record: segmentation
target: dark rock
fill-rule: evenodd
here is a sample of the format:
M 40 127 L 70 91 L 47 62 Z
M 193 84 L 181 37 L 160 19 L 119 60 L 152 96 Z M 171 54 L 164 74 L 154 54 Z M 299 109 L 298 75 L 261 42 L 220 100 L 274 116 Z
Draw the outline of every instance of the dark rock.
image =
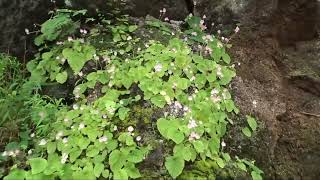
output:
M 39 0 L 34 0 L 30 1 L 24 0 L 0 0 L 0 28 L 1 26 L 0 36 L 1 40 L 0 45 L 0 52 L 5 52 L 17 56 L 22 59 L 34 54 L 34 50 L 36 49 L 33 44 L 34 34 L 26 35 L 25 29 L 27 29 L 31 32 L 38 29 L 34 25 L 40 24 L 50 17 L 48 15 L 49 10 L 53 8 L 54 4 L 49 1 Z
M 187 2 L 184 0 L 147 0 L 149 1 L 143 0 L 125 0 L 121 1 L 117 0 L 98 0 L 94 1 L 88 0 L 70 0 L 72 7 L 79 9 L 88 9 L 90 14 L 94 14 L 97 8 L 98 10 L 107 13 L 113 11 L 117 9 L 122 13 L 128 14 L 135 17 L 145 17 L 146 15 L 150 15 L 156 17 L 160 17 L 160 12 L 163 8 L 167 9 L 165 14 L 164 17 L 168 17 L 169 19 L 182 20 L 190 13 L 188 9 Z

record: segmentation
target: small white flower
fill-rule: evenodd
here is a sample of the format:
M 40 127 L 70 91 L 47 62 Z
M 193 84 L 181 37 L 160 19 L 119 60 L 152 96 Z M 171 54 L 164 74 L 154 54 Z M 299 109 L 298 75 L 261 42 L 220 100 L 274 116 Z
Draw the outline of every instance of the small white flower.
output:
M 40 146 L 46 145 L 47 143 L 48 142 L 44 139 L 41 139 L 39 143 Z
M 80 71 L 78 74 L 78 76 L 82 77 L 83 76 L 83 72 Z
M 14 156 L 14 151 L 9 151 L 8 154 L 8 156 Z
M 227 146 L 226 145 L 226 144 L 223 140 L 221 143 L 222 148 L 223 147 Z
M 221 30 L 218 30 L 217 33 L 220 34 L 221 34 Z
M 107 118 L 107 115 L 103 114 L 105 115 L 102 115 L 102 118 L 105 119 Z
M 137 142 L 141 141 L 142 137 L 141 136 L 137 136 L 136 139 L 136 141 L 139 141 Z
M 141 49 L 140 46 L 137 50 L 138 52 L 142 50 Z
M 118 130 L 117 126 L 114 126 L 113 130 L 116 131 Z
M 197 124 L 195 120 L 194 119 L 190 119 L 192 120 L 189 120 L 188 128 L 191 129 L 197 127 Z
M 197 77 L 193 76 L 190 78 L 190 81 L 194 81 L 196 78 Z
M 20 152 L 20 150 L 16 149 L 15 152 L 15 153 L 17 156 Z
M 66 60 L 67 59 L 63 58 L 59 61 L 63 64 L 64 64 Z
M 2 154 L 3 157 L 8 156 L 8 152 L 6 151 L 5 150 Z
M 11 156 L 14 157 L 16 157 L 16 154 L 13 152 Z
M 86 126 L 82 123 L 80 123 L 79 126 L 78 130 L 80 130 L 84 128 Z
M 67 153 L 63 153 L 62 155 L 61 162 L 62 164 L 66 164 L 64 163 L 66 162 L 68 158 L 68 154 Z
M 29 136 L 32 138 L 35 137 L 35 133 L 33 133 Z
M 56 134 L 56 140 L 60 139 L 63 135 L 63 133 L 64 132 L 60 131 Z
M 157 64 L 154 68 L 156 72 L 160 72 L 162 69 L 162 64 Z
M 166 8 L 163 8 L 162 11 L 164 13 L 166 13 Z
M 183 109 L 185 112 L 189 111 L 189 109 L 186 105 Z
M 68 41 L 70 42 L 74 40 L 73 39 L 72 37 L 68 37 Z
M 134 130 L 135 129 L 131 126 L 128 127 L 128 132 L 133 132 Z
M 30 33 L 29 29 L 25 28 L 25 32 L 28 36 Z
M 103 136 L 99 138 L 99 142 L 102 143 L 107 141 L 109 139 L 105 136 Z
M 218 42 L 217 45 L 218 48 L 222 48 L 223 46 L 224 45 L 220 42 Z
M 68 118 L 64 118 L 64 122 L 69 122 L 69 119 Z
M 234 31 L 236 32 L 234 33 L 238 33 L 240 30 L 241 29 L 237 26 Z
M 75 110 L 79 109 L 79 107 L 76 103 L 75 105 L 74 103 L 73 108 Z
M 169 18 L 167 17 L 163 20 L 168 21 L 169 21 Z
M 195 140 L 196 139 L 200 139 L 200 135 L 195 132 L 191 132 L 190 136 L 189 137 L 189 141 Z
M 68 138 L 63 138 L 62 142 L 65 144 L 68 143 Z
M 206 19 L 206 15 L 202 15 L 204 16 L 201 18 Z
M 221 98 L 220 97 L 216 95 L 212 95 L 211 98 L 211 100 L 215 103 L 217 103 L 221 101 Z
M 257 101 L 255 99 L 252 103 L 255 108 L 257 107 Z
M 130 40 L 132 40 L 132 38 L 133 37 L 129 36 L 127 38 L 128 42 Z
M 191 35 L 196 36 L 197 36 L 197 32 L 192 32 Z
M 193 97 L 191 96 L 189 96 L 188 99 L 190 101 L 192 101 Z
M 28 150 L 27 154 L 28 152 L 28 155 L 30 155 L 32 154 L 32 150 L 30 150 L 32 149 Z
M 180 109 L 182 108 L 182 106 L 180 102 L 176 101 L 174 103 L 175 108 Z

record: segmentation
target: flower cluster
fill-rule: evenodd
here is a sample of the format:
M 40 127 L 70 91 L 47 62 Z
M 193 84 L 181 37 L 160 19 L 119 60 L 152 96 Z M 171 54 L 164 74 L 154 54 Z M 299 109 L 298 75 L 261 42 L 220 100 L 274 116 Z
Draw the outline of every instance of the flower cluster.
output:
M 17 150 L 6 151 L 5 150 L 2 154 L 3 157 L 9 156 L 10 157 L 16 157 L 20 152 L 20 150 L 16 149 Z

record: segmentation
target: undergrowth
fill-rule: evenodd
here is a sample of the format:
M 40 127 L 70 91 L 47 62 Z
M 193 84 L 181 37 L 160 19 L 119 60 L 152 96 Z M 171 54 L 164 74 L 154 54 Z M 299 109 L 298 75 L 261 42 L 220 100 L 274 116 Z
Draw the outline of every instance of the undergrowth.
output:
M 27 87 L 40 87 L 49 83 L 62 84 L 72 89 L 72 105 L 69 106 L 61 101 L 46 99 L 34 89 L 27 91 L 34 96 L 21 96 L 21 100 L 16 97 L 12 98 L 21 102 L 21 107 L 12 110 L 22 110 L 22 114 L 8 112 L 3 106 L 0 110 L 15 116 L 7 115 L 3 122 L 10 123 L 14 118 L 15 122 L 25 126 L 19 142 L 9 143 L 2 154 L 2 163 L 6 163 L 7 168 L 3 169 L 4 179 L 129 179 L 153 177 L 178 178 L 184 179 L 197 178 L 206 178 L 213 179 L 228 171 L 225 177 L 236 177 L 240 174 L 250 174 L 254 180 L 262 179 L 262 171 L 257 168 L 252 161 L 230 156 L 224 149 L 225 143 L 222 139 L 232 121 L 228 116 L 239 112 L 227 87 L 232 78 L 236 76 L 235 69 L 230 65 L 231 59 L 225 49 L 230 45 L 205 32 L 204 20 L 198 17 L 187 17 L 185 30 L 156 19 L 150 18 L 140 23 L 126 16 L 114 20 L 102 19 L 92 26 L 92 18 L 79 19 L 86 11 L 58 10 L 54 16 L 42 25 L 40 34 L 34 42 L 40 47 L 36 58 L 26 65 L 31 77 L 27 82 L 8 82 L 13 88 L 3 85 L 2 99 L 7 103 L 17 103 L 9 99 Z M 248 126 L 242 130 L 247 137 L 258 128 L 255 119 L 247 115 Z M 158 33 L 155 39 L 149 38 Z M 155 163 L 155 167 L 147 166 Z M 20 81 L 24 77 L 17 77 Z

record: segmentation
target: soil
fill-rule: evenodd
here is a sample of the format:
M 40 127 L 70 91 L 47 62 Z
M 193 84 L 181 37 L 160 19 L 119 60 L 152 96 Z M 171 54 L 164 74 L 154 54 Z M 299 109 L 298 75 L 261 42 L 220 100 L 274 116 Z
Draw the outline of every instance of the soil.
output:
M 244 158 L 255 159 L 258 166 L 264 171 L 266 179 L 318 179 L 320 175 L 320 71 L 320 40 L 317 36 L 317 1 L 297 1 L 278 1 L 277 8 L 269 19 L 253 13 L 249 14 L 239 33 L 232 41 L 233 46 L 230 50 L 237 70 L 237 75 L 232 84 L 232 88 L 236 102 L 244 114 L 251 114 L 258 118 L 260 129 L 250 140 L 239 136 L 241 129 L 232 127 L 227 137 L 229 145 L 229 151 L 239 154 Z M 245 126 L 244 120 L 240 119 L 236 124 Z

